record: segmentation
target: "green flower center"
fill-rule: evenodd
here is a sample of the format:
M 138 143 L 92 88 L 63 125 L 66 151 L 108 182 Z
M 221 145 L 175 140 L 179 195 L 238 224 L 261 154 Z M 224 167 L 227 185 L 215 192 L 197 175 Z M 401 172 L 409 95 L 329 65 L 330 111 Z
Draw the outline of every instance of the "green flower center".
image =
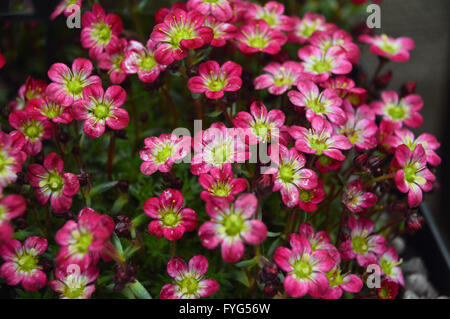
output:
M 162 149 L 159 150 L 156 155 L 156 161 L 159 163 L 165 163 L 172 155 L 173 151 L 172 147 L 168 144 L 165 144 Z
M 298 278 L 302 279 L 307 278 L 311 275 L 312 271 L 313 271 L 311 266 L 307 260 L 302 259 L 297 261 L 296 261 L 294 265 L 293 266 L 293 272 Z
M 331 271 L 325 274 L 329 280 L 330 286 L 332 287 L 340 285 L 344 282 L 343 277 L 340 272 L 340 271 L 336 269 L 335 271 Z
M 69 299 L 78 299 L 83 294 L 85 287 L 82 286 L 72 287 L 65 286 L 64 292 L 64 296 L 68 298 Z
M 315 150 L 316 150 L 318 154 L 319 154 L 323 153 L 321 152 L 328 149 L 328 145 L 326 144 L 326 140 L 315 136 L 310 140 L 310 147 Z
M 35 139 L 40 137 L 42 132 L 41 128 L 37 125 L 35 121 L 34 120 L 28 125 L 27 125 L 23 131 L 24 135 L 30 139 Z
M 9 157 L 3 150 L 0 150 L 0 174 L 9 166 L 14 164 L 15 161 L 13 157 Z
M 220 0 L 203 0 L 203 2 L 212 4 L 216 4 L 219 3 Z
M 162 222 L 164 225 L 165 226 L 169 227 L 173 227 L 177 225 L 180 220 L 180 219 L 177 213 L 172 211 L 169 211 L 162 216 Z
M 198 290 L 199 283 L 198 279 L 195 278 L 191 276 L 193 275 L 188 275 L 184 278 L 183 278 L 179 284 L 180 290 L 184 295 L 196 295 Z
M 25 255 L 20 256 L 17 261 L 18 268 L 22 271 L 27 273 L 37 268 L 38 266 L 36 257 L 28 254 L 23 254 Z
M 218 182 L 213 188 L 212 193 L 217 196 L 222 197 L 228 196 L 229 195 L 231 191 L 230 186 L 228 183 Z
M 411 165 L 407 165 L 404 169 L 404 180 L 408 182 L 408 183 L 412 183 L 415 182 L 416 178 L 416 175 L 417 171 L 415 167 Z
M 248 44 L 251 48 L 252 47 L 260 49 L 264 49 L 267 46 L 268 42 L 268 40 L 263 34 L 256 33 L 248 40 Z
M 300 189 L 300 192 L 299 197 L 302 202 L 306 203 L 310 201 L 312 197 L 312 195 L 313 195 L 311 191 L 303 190 Z
M 278 21 L 276 15 L 272 13 L 268 12 L 265 10 L 260 16 L 259 18 L 265 21 L 271 28 L 277 25 L 278 23 Z
M 317 26 L 315 24 L 311 24 L 309 25 L 304 25 L 303 29 L 300 32 L 303 37 L 307 38 L 311 37 L 313 33 L 317 30 Z
M 284 164 L 280 166 L 279 173 L 279 178 L 285 183 L 290 183 L 293 181 L 295 172 L 294 173 L 294 169 L 291 166 Z
M 47 108 L 43 109 L 42 114 L 46 116 L 48 118 L 52 119 L 62 114 L 63 112 L 63 108 L 59 105 L 55 103 L 51 102 L 49 102 L 46 107 Z
M 225 145 L 221 145 L 213 149 L 213 158 L 215 162 L 220 163 L 224 163 L 227 161 L 228 157 L 228 150 L 227 145 L 223 144 Z
M 261 139 L 265 140 L 270 138 L 270 134 L 271 128 L 266 123 L 259 121 L 257 121 L 252 127 L 254 131 L 256 136 L 260 137 Z
M 292 79 L 283 75 L 283 76 L 278 77 L 274 79 L 274 84 L 277 86 L 291 85 L 293 83 Z
M 100 120 L 103 120 L 109 117 L 110 112 L 110 108 L 108 105 L 102 104 L 98 104 L 95 106 L 94 113 L 95 117 Z
M 82 254 L 86 254 L 89 250 L 89 246 L 90 246 L 93 240 L 93 238 L 91 234 L 87 232 L 81 234 L 79 234 L 78 238 L 75 239 L 77 240 L 76 247 L 78 252 Z
M 326 111 L 325 106 L 325 105 L 321 100 L 320 102 L 320 98 L 315 98 L 317 99 L 310 100 L 308 101 L 307 106 L 309 108 L 313 110 L 315 114 L 322 114 Z M 322 73 L 320 72 L 319 72 L 317 73 Z
M 83 85 L 82 81 L 76 78 L 71 78 L 73 79 L 68 80 L 66 84 L 67 90 L 72 94 L 75 96 L 77 96 L 81 94 L 83 90 L 84 85 Z
M 48 178 L 47 183 L 48 186 L 53 192 L 58 191 L 62 189 L 64 185 L 64 181 L 62 177 L 59 174 L 55 173 L 51 173 Z
M 175 29 L 171 35 L 170 40 L 171 45 L 178 48 L 181 40 L 185 40 L 192 39 L 194 38 L 194 34 L 193 30 L 189 29 L 184 26 L 184 28 L 179 28 Z
M 2 221 L 6 219 L 5 217 L 6 213 L 5 207 L 2 205 L 0 205 L 0 221 Z
M 352 247 L 354 251 L 360 254 L 364 254 L 363 255 L 367 252 L 369 248 L 368 243 L 366 238 L 360 237 L 356 237 L 352 239 Z
M 95 39 L 101 44 L 108 44 L 110 40 L 112 35 L 112 30 L 111 32 L 110 26 L 107 25 L 103 22 L 102 22 L 95 24 L 93 27 L 92 34 Z
M 208 81 L 207 86 L 209 90 L 215 92 L 223 90 L 228 82 L 227 79 L 218 79 L 216 80 L 212 80 Z
M 395 54 L 398 52 L 399 48 L 399 46 L 394 42 L 390 41 L 388 37 L 386 35 L 382 35 L 383 44 L 381 46 L 380 44 L 380 49 L 386 52 L 391 54 Z
M 151 70 L 157 65 L 156 61 L 153 56 L 147 56 L 143 57 L 139 65 L 143 70 L 147 70 L 147 71 Z
M 388 108 L 387 112 L 388 114 L 392 119 L 397 121 L 400 120 L 404 119 L 406 115 L 406 112 L 404 108 L 400 105 L 389 105 Z
M 319 74 L 326 72 L 329 72 L 331 69 L 332 68 L 330 63 L 327 61 L 318 61 L 314 64 L 313 69 L 314 71 Z
M 245 219 L 240 216 L 240 215 L 236 214 L 232 214 L 230 215 L 225 217 L 223 224 L 224 225 L 226 234 L 230 236 L 234 236 L 239 235 L 242 231 L 244 227 Z

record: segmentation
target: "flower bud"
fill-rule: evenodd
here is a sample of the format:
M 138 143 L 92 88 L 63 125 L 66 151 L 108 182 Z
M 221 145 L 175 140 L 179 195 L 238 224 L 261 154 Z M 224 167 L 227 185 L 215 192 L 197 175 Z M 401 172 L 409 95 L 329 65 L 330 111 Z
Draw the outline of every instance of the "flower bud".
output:
M 116 218 L 115 230 L 116 234 L 120 237 L 129 238 L 130 236 L 130 230 L 133 226 L 132 221 L 129 217 L 122 215 L 118 215 Z
M 378 90 L 382 90 L 386 88 L 389 84 L 390 83 L 392 78 L 392 74 L 393 74 L 391 70 L 389 70 L 389 71 L 382 75 L 376 79 L 374 84 L 375 86 Z
M 416 82 L 412 81 L 411 81 L 403 84 L 401 88 L 401 97 L 404 97 L 411 94 L 414 94 L 416 90 L 416 86 L 417 86 Z

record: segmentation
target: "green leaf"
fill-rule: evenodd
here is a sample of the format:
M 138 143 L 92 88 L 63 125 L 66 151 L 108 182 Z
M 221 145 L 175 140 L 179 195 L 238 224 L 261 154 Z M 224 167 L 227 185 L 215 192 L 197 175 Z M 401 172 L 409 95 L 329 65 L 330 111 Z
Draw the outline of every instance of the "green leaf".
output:
M 235 266 L 239 267 L 240 268 L 248 267 L 252 267 L 257 264 L 257 262 L 256 258 L 252 258 L 252 259 L 242 261 L 235 264 Z
M 206 117 L 214 118 L 219 116 L 223 113 L 222 110 L 218 110 L 205 114 L 208 116 Z
M 124 254 L 123 248 L 121 242 L 119 238 L 115 232 L 113 232 L 111 236 L 111 240 L 118 253 L 119 253 L 123 258 Z
M 136 297 L 139 299 L 152 299 L 151 295 L 149 293 L 141 283 L 137 280 L 132 284 L 131 284 L 128 286 Z
M 279 237 L 281 234 L 281 232 L 268 232 L 267 235 L 267 237 Z
M 116 215 L 128 202 L 128 198 L 127 194 L 123 194 L 117 198 L 113 205 L 113 206 L 110 211 L 113 215 Z
M 94 196 L 105 192 L 117 185 L 118 181 L 110 181 L 98 185 L 92 188 L 89 194 L 89 197 L 94 197 Z

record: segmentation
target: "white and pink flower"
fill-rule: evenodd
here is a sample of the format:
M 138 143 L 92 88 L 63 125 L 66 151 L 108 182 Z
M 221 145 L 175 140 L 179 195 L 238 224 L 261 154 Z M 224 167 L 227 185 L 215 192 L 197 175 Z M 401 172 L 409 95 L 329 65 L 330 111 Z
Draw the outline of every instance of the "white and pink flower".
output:
M 243 53 L 248 54 L 259 52 L 262 52 L 270 54 L 276 54 L 280 52 L 281 48 L 287 41 L 287 36 L 281 31 L 272 29 L 266 21 L 262 20 L 252 20 L 240 29 L 240 33 L 236 34 L 235 40 L 237 43 L 238 47 Z
M 161 193 L 160 197 L 153 197 L 148 199 L 144 204 L 144 212 L 151 218 L 155 219 L 148 226 L 149 233 L 154 235 L 159 238 L 164 237 L 172 241 L 180 239 L 184 233 L 193 231 L 197 226 L 197 215 L 194 210 L 187 208 L 182 208 L 184 199 L 180 191 L 172 189 L 167 189 Z
M 346 120 L 346 115 L 343 109 L 341 108 L 342 100 L 333 89 L 326 89 L 321 92 L 316 84 L 311 81 L 298 81 L 297 86 L 298 91 L 294 90 L 289 91 L 288 94 L 291 103 L 298 107 L 304 108 L 306 111 L 306 118 L 311 122 L 314 117 L 318 116 L 327 118 L 332 123 L 338 125 L 343 125 Z
M 49 282 L 49 285 L 52 290 L 60 294 L 59 297 L 62 299 L 89 299 L 95 290 L 95 285 L 92 283 L 98 278 L 99 272 L 98 268 L 94 265 L 92 265 L 86 269 L 82 269 L 76 264 L 72 264 L 65 267 L 58 267 L 55 271 L 56 279 Z
M 140 156 L 143 161 L 140 167 L 141 172 L 146 175 L 151 175 L 157 171 L 164 173 L 170 172 L 175 161 L 181 160 L 189 154 L 191 149 L 191 138 L 188 136 L 184 136 L 178 137 L 173 134 L 162 134 L 158 137 L 152 137 L 144 139 L 145 147 L 140 152 Z
M 363 189 L 363 183 L 359 180 L 354 180 L 348 184 L 342 195 L 342 202 L 351 212 L 356 213 L 360 213 L 365 211 L 366 209 L 371 207 L 376 204 L 377 200 L 376 195 L 370 192 L 365 192 Z
M 308 294 L 314 298 L 320 298 L 326 293 L 329 287 L 329 281 L 325 273 L 329 272 L 336 264 L 327 251 L 321 249 L 313 250 L 308 240 L 303 236 L 295 234 L 291 234 L 289 238 L 291 249 L 284 247 L 278 247 L 275 252 L 273 257 L 276 264 L 287 274 L 284 280 L 284 288 L 287 294 L 294 298 L 299 298 Z
M 69 210 L 72 204 L 72 197 L 77 194 L 80 186 L 77 175 L 70 173 L 63 173 L 64 167 L 64 163 L 57 153 L 49 153 L 44 160 L 43 166 L 39 164 L 30 164 L 28 167 L 28 171 L 27 176 L 30 184 L 34 189 L 35 196 L 40 204 L 45 205 L 50 199 L 50 202 L 54 212 L 59 213 Z
M 415 46 L 414 41 L 410 38 L 405 37 L 395 38 L 390 37 L 385 34 L 377 36 L 362 35 L 359 37 L 359 41 L 370 44 L 370 51 L 375 54 L 381 57 L 389 59 L 396 62 L 407 62 L 410 57 L 409 51 L 413 50 Z
M 293 86 L 297 84 L 297 82 L 303 71 L 303 66 L 299 62 L 288 61 L 281 64 L 277 62 L 272 62 L 265 66 L 263 70 L 268 73 L 261 75 L 254 79 L 254 85 L 256 90 L 260 90 L 268 88 L 269 93 L 275 95 L 282 95 Z
M 12 236 L 14 232 L 13 227 L 10 222 L 14 219 L 20 216 L 25 212 L 26 206 L 26 201 L 21 195 L 13 194 L 4 197 L 0 199 L 0 246 L 9 240 Z
M 195 299 L 201 297 L 207 297 L 214 294 L 219 289 L 219 285 L 217 281 L 212 279 L 206 279 L 205 276 L 209 266 L 208 260 L 202 255 L 193 256 L 189 261 L 187 266 L 185 261 L 177 257 L 170 260 L 167 266 L 167 273 L 175 280 L 175 284 L 167 284 L 162 287 L 160 294 L 160 299 Z
M 31 292 L 36 291 L 44 287 L 47 281 L 47 277 L 39 263 L 39 255 L 42 255 L 46 251 L 48 244 L 47 240 L 44 237 L 32 236 L 26 239 L 23 246 L 17 239 L 11 239 L 2 245 L 0 245 L 0 255 L 5 261 L 0 268 L 0 276 L 5 280 L 7 285 L 15 286 L 16 285 L 21 284 L 24 289 Z
M 215 249 L 220 243 L 223 259 L 227 262 L 233 263 L 240 260 L 244 254 L 244 242 L 253 245 L 258 245 L 266 239 L 267 235 L 267 227 L 261 220 L 254 219 L 258 205 L 258 201 L 255 195 L 251 194 L 244 194 L 239 196 L 234 203 L 230 203 L 226 199 L 214 197 L 206 203 L 206 211 L 212 220 L 206 222 L 200 226 L 198 234 L 203 246 L 208 249 Z

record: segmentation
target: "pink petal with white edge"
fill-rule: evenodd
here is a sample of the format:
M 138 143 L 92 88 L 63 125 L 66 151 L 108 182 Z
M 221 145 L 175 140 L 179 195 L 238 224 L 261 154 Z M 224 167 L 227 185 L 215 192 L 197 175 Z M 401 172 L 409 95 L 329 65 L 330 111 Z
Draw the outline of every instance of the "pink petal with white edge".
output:
M 219 285 L 217 281 L 215 280 L 207 279 L 205 279 L 199 282 L 198 290 L 197 292 L 200 297 L 207 297 L 217 292 L 219 288 Z
M 234 263 L 240 260 L 244 254 L 244 245 L 241 240 L 237 237 L 231 238 L 233 237 L 226 237 L 223 241 L 221 246 L 222 256 L 225 262 Z
M 284 284 L 284 288 L 287 294 L 292 297 L 295 298 L 299 298 L 304 296 L 308 292 L 309 286 L 309 282 L 306 280 L 300 280 L 295 278 L 293 274 L 289 274 L 285 277 Z
M 241 216 L 246 219 L 252 217 L 255 213 L 258 206 L 258 201 L 255 195 L 253 194 L 244 194 L 240 196 L 239 196 L 236 201 L 235 200 L 234 207 L 235 211 L 241 212 Z
M 189 272 L 195 272 L 198 276 L 202 276 L 203 275 L 207 272 L 209 265 L 208 261 L 206 257 L 202 255 L 196 255 L 189 260 Z
M 24 244 L 24 249 L 31 254 L 35 256 L 39 255 L 45 252 L 46 248 L 47 250 L 48 243 L 46 239 L 42 237 L 34 236 L 32 236 L 27 238 Z
M 189 270 L 185 262 L 180 258 L 177 257 L 170 260 L 167 266 L 167 271 L 170 276 L 175 279 L 178 280 L 182 277 L 180 276 Z
M 265 224 L 261 221 L 257 220 L 246 221 L 245 226 L 249 228 L 244 232 L 241 235 L 245 242 L 249 244 L 256 245 L 260 244 L 261 243 L 266 239 L 267 235 L 267 228 Z

